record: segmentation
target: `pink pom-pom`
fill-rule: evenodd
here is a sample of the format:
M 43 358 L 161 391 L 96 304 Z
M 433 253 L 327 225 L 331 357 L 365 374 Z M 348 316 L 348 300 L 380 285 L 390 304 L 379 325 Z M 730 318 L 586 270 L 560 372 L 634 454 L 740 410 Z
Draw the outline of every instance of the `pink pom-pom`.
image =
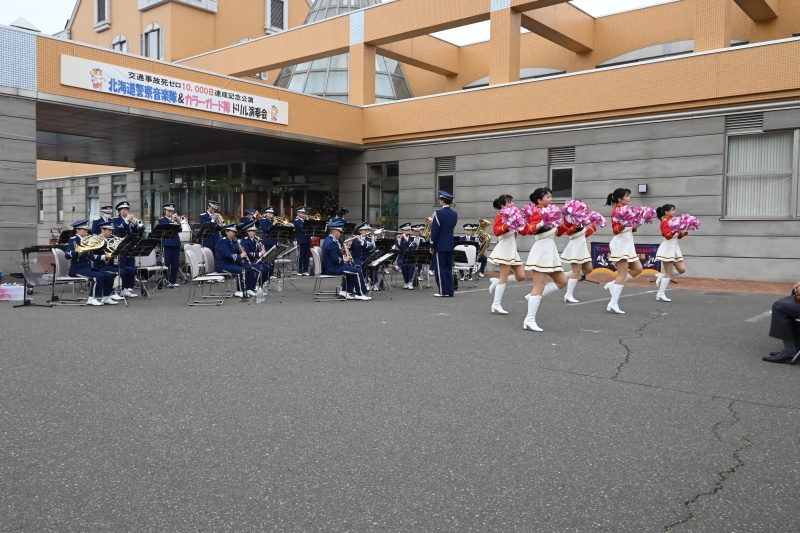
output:
M 549 206 L 540 208 L 539 213 L 542 219 L 543 227 L 552 227 L 556 225 L 561 221 L 562 217 L 561 210 L 558 206 L 554 205 Z
M 640 219 L 639 216 L 639 210 L 636 206 L 626 205 L 617 209 L 613 212 L 612 221 L 620 224 L 626 227 L 632 227 L 636 225 Z
M 500 212 L 502 216 L 503 223 L 509 227 L 509 230 L 518 232 L 524 228 L 526 224 L 526 221 L 519 209 L 514 206 L 507 206 L 502 208 Z
M 685 227 L 685 231 L 690 231 L 699 229 L 700 224 L 699 220 L 695 217 L 689 214 L 685 214 L 680 217 L 683 221 Z
M 603 215 L 596 211 L 592 211 L 587 218 L 589 224 L 597 226 L 602 228 L 606 226 L 607 222 Z
M 682 217 L 671 217 L 667 223 L 669 228 L 672 233 L 679 233 L 685 231 L 686 227 L 685 222 Z
M 589 213 L 588 205 L 578 200 L 573 199 L 566 202 L 564 206 L 561 209 L 565 219 L 569 223 L 585 227 Z
M 651 224 L 657 215 L 655 210 L 647 206 L 643 206 L 638 209 L 640 209 L 640 217 L 643 223 Z
M 522 216 L 529 222 L 533 218 L 534 214 L 538 211 L 538 207 L 532 204 L 526 204 L 521 208 Z

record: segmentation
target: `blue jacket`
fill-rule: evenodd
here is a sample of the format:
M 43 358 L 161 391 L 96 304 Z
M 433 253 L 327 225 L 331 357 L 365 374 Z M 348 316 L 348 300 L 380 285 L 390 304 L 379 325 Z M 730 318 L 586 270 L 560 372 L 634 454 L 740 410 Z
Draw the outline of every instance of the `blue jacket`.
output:
M 371 236 L 365 236 L 363 245 L 359 239 L 355 239 L 351 241 L 351 254 L 356 265 L 361 265 L 375 249 L 375 245 Z
M 458 219 L 457 213 L 449 206 L 445 206 L 434 212 L 430 238 L 431 246 L 436 252 L 452 252 L 454 249 L 454 232 Z
M 268 250 L 277 244 L 278 244 L 278 239 L 277 239 L 268 235 L 271 229 L 274 224 L 274 220 L 270 219 L 265 216 L 261 220 L 262 237 L 262 241 L 264 245 L 266 250 Z
M 225 237 L 221 237 L 215 248 L 215 266 L 219 272 L 220 267 L 234 265 L 242 266 L 242 258 L 241 258 L 237 243 Z
M 114 231 L 114 235 L 123 238 L 127 237 L 130 235 L 136 235 L 141 236 L 144 232 L 144 225 L 140 226 L 135 226 L 131 225 L 121 217 L 119 216 L 113 218 Z
M 101 216 L 101 217 L 93 221 L 92 226 L 92 233 L 96 235 L 100 235 L 100 226 L 105 224 L 112 219 Z
M 208 237 L 203 240 L 202 245 L 209 248 L 216 250 L 216 246 L 222 237 L 219 231 L 219 227 L 218 225 L 211 237 Z M 212 215 L 207 212 L 200 215 L 199 219 L 200 225 L 205 224 L 213 221 Z
M 297 241 L 298 245 L 303 244 L 310 244 L 310 236 L 303 233 L 304 223 L 304 219 L 297 218 L 293 221 L 294 227 L 295 225 L 296 231 Z
M 181 224 L 175 224 L 171 218 L 166 217 L 162 217 L 156 222 L 159 224 L 174 224 L 178 231 L 172 238 L 164 240 L 162 244 L 165 247 L 180 247 L 181 243 L 179 234 L 181 230 Z
M 77 251 L 76 246 L 81 244 L 82 240 L 79 235 L 74 235 L 68 242 L 67 248 L 65 252 L 65 256 L 70 262 L 69 275 L 73 276 L 81 271 L 92 270 L 92 261 L 97 260 L 103 257 L 102 254 L 87 252 L 79 256 Z
M 260 257 L 259 253 L 258 244 L 256 240 L 249 237 L 245 237 L 241 239 L 241 245 L 247 254 L 249 258 L 252 263 L 256 262 Z
M 345 264 L 341 251 L 341 247 L 337 239 L 329 235 L 323 242 L 321 250 L 323 267 L 323 274 L 335 275 L 344 273 L 345 269 L 344 268 Z

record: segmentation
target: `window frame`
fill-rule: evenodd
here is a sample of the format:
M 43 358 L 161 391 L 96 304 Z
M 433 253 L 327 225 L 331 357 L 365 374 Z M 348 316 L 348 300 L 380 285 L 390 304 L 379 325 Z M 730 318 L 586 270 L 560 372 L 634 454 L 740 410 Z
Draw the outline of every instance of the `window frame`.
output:
M 574 197 L 575 181 L 575 164 L 565 164 L 563 165 L 549 165 L 548 174 L 548 186 L 553 192 L 553 199 L 570 199 Z M 553 179 L 553 172 L 557 170 L 568 170 L 572 171 L 570 177 L 571 181 L 569 193 L 565 195 L 558 195 L 554 186 Z
M 129 53 L 130 51 L 130 40 L 124 35 L 120 34 L 115 37 L 112 41 L 110 48 L 115 51 Z
M 264 21 L 265 34 L 284 32 L 288 29 L 288 14 L 289 2 L 286 0 L 265 0 L 265 23 Z M 283 3 L 283 27 L 281 28 L 272 25 L 272 7 L 273 1 L 279 1 Z
M 110 0 L 94 0 L 93 4 L 94 14 L 94 30 L 98 33 L 109 29 L 111 25 L 110 8 Z M 102 1 L 104 5 L 105 16 L 103 20 L 99 20 L 99 11 L 98 7 Z
M 86 179 L 85 185 L 86 209 L 86 217 L 92 222 L 95 218 L 99 218 L 100 196 L 100 181 L 99 177 L 91 177 Z M 92 200 L 97 198 L 97 213 L 92 213 Z
M 37 189 L 37 219 L 40 224 L 44 222 L 44 189 Z
M 721 213 L 719 220 L 723 221 L 748 220 L 796 220 L 800 219 L 800 164 L 800 129 L 783 129 L 785 130 L 726 132 L 723 156 L 722 188 L 721 203 L 720 209 Z M 788 216 L 780 215 L 766 215 L 762 214 L 750 215 L 728 215 L 729 175 L 728 171 L 729 161 L 729 144 L 731 138 L 774 134 L 783 132 L 792 132 L 792 158 L 791 181 L 791 202 Z
M 58 223 L 64 223 L 64 205 L 63 196 L 64 188 L 60 187 L 56 189 L 56 219 Z
M 145 31 L 141 34 L 140 55 L 146 58 L 158 60 L 164 60 L 165 50 L 164 28 L 154 22 L 152 22 L 146 26 Z M 157 48 L 155 56 L 148 54 L 149 49 L 148 44 L 148 36 L 154 33 L 156 34 L 156 38 Z
M 126 175 L 111 175 L 111 205 L 116 205 L 120 202 L 128 199 L 128 193 L 127 189 L 128 181 Z M 120 192 L 117 192 L 117 187 L 121 187 Z

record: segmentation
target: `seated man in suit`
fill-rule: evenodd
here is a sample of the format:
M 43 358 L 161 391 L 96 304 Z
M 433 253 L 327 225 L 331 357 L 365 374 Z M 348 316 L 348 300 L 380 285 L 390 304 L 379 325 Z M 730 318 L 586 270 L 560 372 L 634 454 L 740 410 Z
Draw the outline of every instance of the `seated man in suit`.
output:
M 775 302 L 772 307 L 772 315 L 769 336 L 782 340 L 784 344 L 783 350 L 770 353 L 770 355 L 762 358 L 764 361 L 776 363 L 799 364 L 800 360 L 796 341 L 797 335 L 795 328 L 795 319 L 800 318 L 800 282 L 797 282 L 792 290 L 792 294 Z
M 328 224 L 329 234 L 323 242 L 321 251 L 323 267 L 323 273 L 329 275 L 345 275 L 347 290 L 347 298 L 367 301 L 372 299 L 367 295 L 367 290 L 361 269 L 345 263 L 352 259 L 346 249 L 343 256 L 342 246 L 339 241 L 345 222 L 340 218 L 333 218 Z

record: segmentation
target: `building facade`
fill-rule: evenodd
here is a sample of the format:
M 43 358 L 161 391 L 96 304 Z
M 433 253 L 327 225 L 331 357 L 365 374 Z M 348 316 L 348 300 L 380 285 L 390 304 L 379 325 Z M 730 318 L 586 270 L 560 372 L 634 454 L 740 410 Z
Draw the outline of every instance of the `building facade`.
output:
M 400 221 L 421 221 L 433 211 L 438 188 L 452 189 L 462 221 L 493 217 L 492 199 L 505 192 L 525 201 L 533 188 L 549 185 L 560 199 L 579 198 L 606 215 L 605 198 L 617 186 L 632 189 L 635 203 L 654 206 L 670 203 L 701 218 L 702 230 L 681 244 L 695 276 L 792 281 L 798 254 L 791 245 L 800 234 L 798 167 L 800 137 L 800 76 L 792 67 L 800 53 L 800 5 L 778 0 L 684 0 L 596 19 L 565 2 L 508 0 L 399 1 L 303 23 L 312 8 L 307 2 L 289 2 L 286 30 L 270 32 L 262 23 L 270 2 L 246 2 L 259 17 L 258 34 L 209 38 L 178 46 L 182 23 L 200 18 L 222 27 L 226 3 L 177 1 L 80 1 L 68 29 L 73 42 L 9 28 L 0 28 L 0 38 L 17 46 L 37 69 L 33 81 L 10 54 L 2 52 L 3 70 L 17 74 L 0 76 L 0 113 L 5 115 L 0 156 L 6 170 L 2 211 L 19 215 L 3 220 L 5 261 L 20 247 L 44 240 L 56 214 L 90 213 L 96 183 L 100 202 L 111 201 L 114 183 L 125 181 L 127 198 L 144 220 L 152 221 L 164 200 L 178 202 L 180 213 L 195 221 L 207 199 L 221 199 L 226 217 L 236 219 L 244 208 L 274 205 L 287 217 L 299 205 L 310 205 L 326 215 L 340 204 L 350 208 L 350 217 L 393 227 Z M 144 98 L 145 93 L 99 91 L 70 84 L 68 57 L 156 77 L 251 95 L 289 106 L 285 123 L 266 121 L 256 113 L 231 115 Z M 348 52 L 348 102 L 344 102 L 280 87 L 280 69 L 341 55 Z M 136 170 L 35 180 L 35 158 L 126 167 Z M 383 72 L 377 56 L 402 64 L 411 98 L 382 103 L 376 87 Z M 457 47 L 430 33 L 488 20 L 493 34 L 490 41 Z M 150 57 L 132 35 L 146 35 L 152 23 L 164 29 L 164 58 Z M 659 243 L 656 225 L 640 229 L 637 242 Z M 125 36 L 132 48 L 112 49 L 117 33 Z M 610 228 L 593 235 L 595 242 L 609 241 Z M 107 26 L 94 11 L 111 8 Z M 330 1 L 319 0 L 313 9 L 330 11 Z M 136 27 L 121 29 L 116 20 L 136 21 Z

